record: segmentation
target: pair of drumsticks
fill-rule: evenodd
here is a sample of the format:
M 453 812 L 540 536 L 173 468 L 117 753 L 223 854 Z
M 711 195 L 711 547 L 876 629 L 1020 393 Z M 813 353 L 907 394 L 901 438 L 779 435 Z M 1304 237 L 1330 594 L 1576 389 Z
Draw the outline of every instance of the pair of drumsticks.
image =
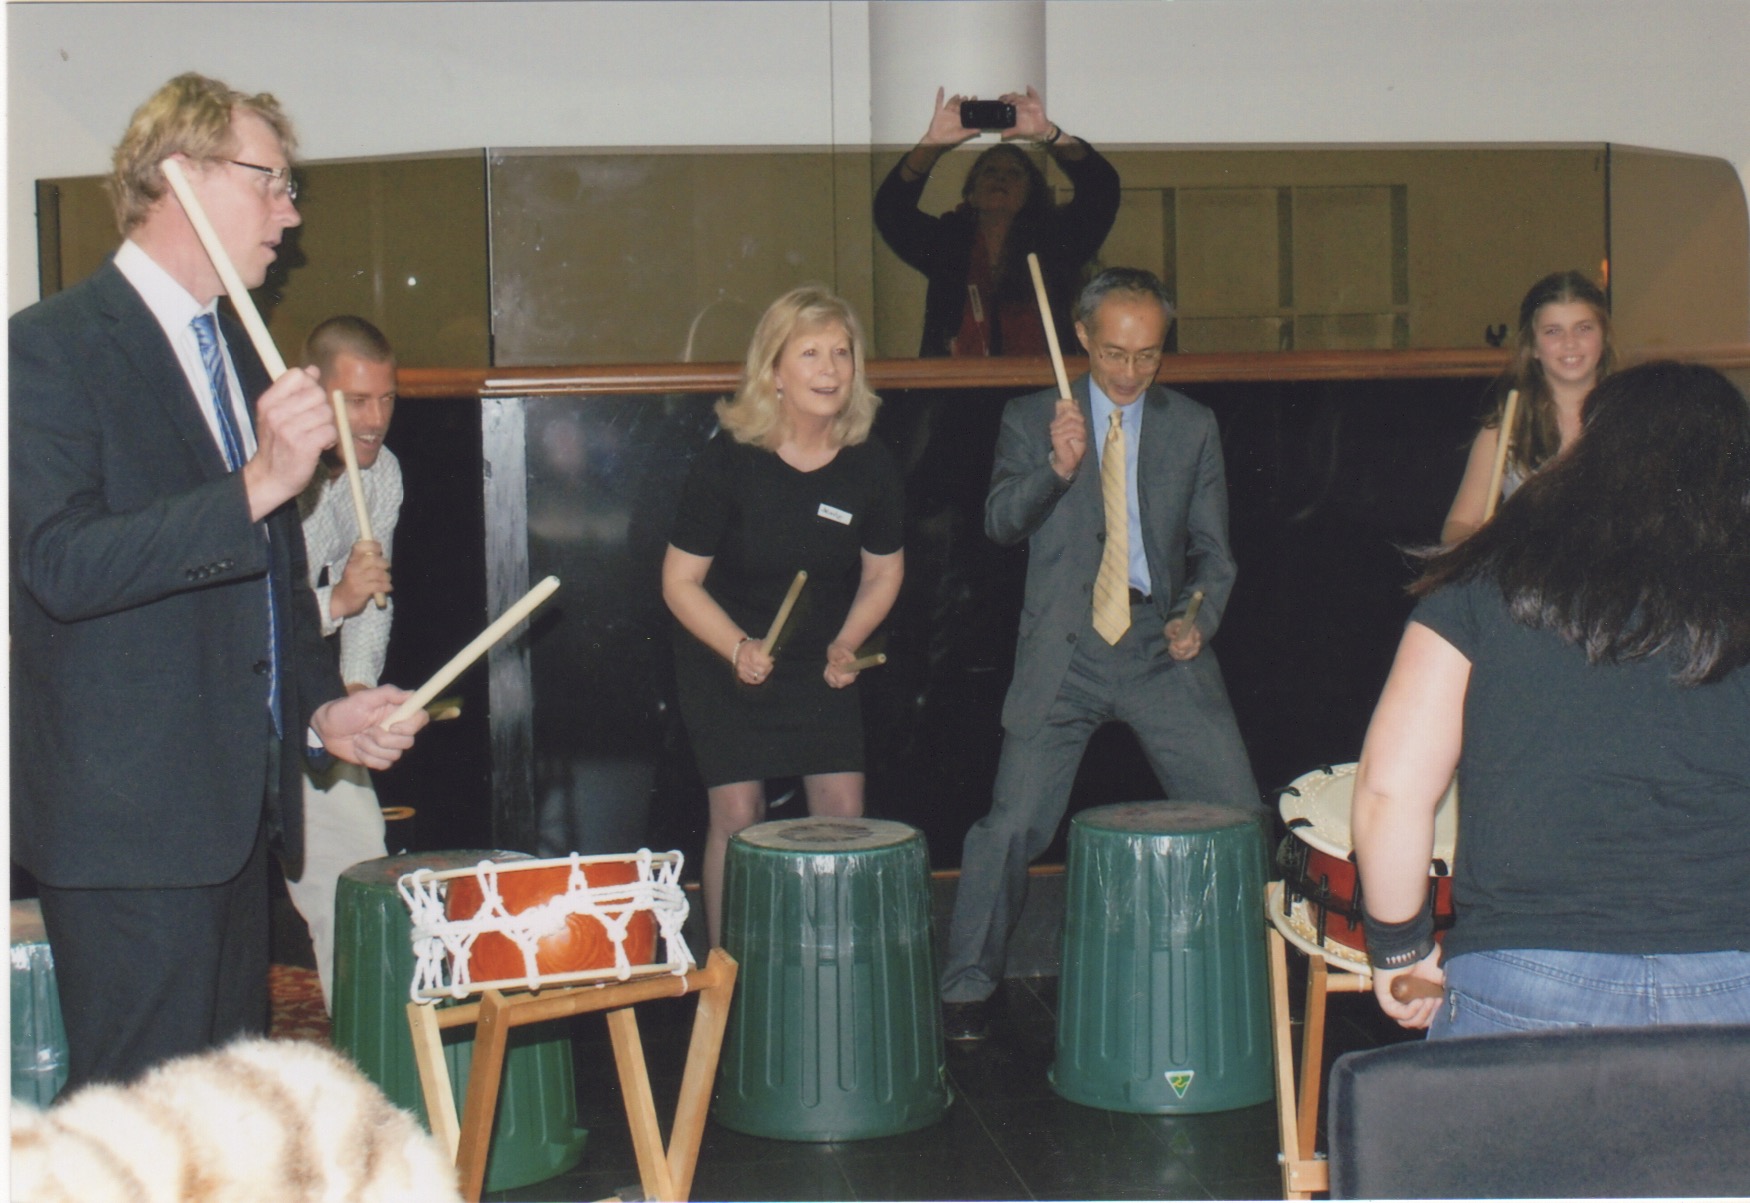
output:
M 255 305 L 179 163 L 167 158 L 160 165 L 222 282 L 264 366 L 275 381 L 284 375 L 287 369 Z M 496 619 L 383 721 L 385 727 L 405 720 L 423 708 L 486 651 L 504 637 L 557 590 L 560 584 L 558 577 L 548 576 Z M 342 391 L 336 390 L 330 395 L 362 540 L 374 540 L 364 500 L 361 480 Z M 386 597 L 381 593 L 374 595 L 377 606 L 386 606 Z
M 792 582 L 761 644 L 762 649 L 769 657 L 808 578 L 807 570 L 799 570 Z M 884 664 L 888 661 L 885 653 L 874 653 L 857 658 L 845 665 L 843 671 L 856 672 Z

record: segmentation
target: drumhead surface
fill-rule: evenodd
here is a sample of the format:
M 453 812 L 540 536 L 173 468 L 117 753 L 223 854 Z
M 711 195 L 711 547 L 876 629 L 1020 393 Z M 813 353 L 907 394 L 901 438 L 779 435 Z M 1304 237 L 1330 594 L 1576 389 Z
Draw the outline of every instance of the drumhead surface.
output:
M 751 826 L 736 834 L 732 839 L 756 848 L 791 853 L 824 854 L 864 851 L 900 845 L 922 837 L 922 833 L 908 824 L 888 819 L 809 817 L 768 822 Z
M 10 924 L 10 943 L 14 946 L 28 944 L 45 944 L 47 940 L 39 899 L 32 898 L 11 901 Z
M 1073 822 L 1086 828 L 1149 835 L 1185 834 L 1223 829 L 1253 823 L 1253 816 L 1239 808 L 1202 802 L 1161 800 L 1112 804 L 1090 809 L 1074 816 Z
M 1347 859 L 1353 849 L 1350 820 L 1357 763 L 1347 763 L 1306 772 L 1280 794 L 1279 811 L 1291 834 L 1315 848 L 1339 859 Z M 1455 779 L 1437 805 L 1433 857 L 1451 866 L 1456 848 L 1459 804 Z
M 403 875 L 419 869 L 428 869 L 438 872 L 471 867 L 483 861 L 498 863 L 514 862 L 534 859 L 527 854 L 513 851 L 476 849 L 408 853 L 361 862 L 346 870 L 341 876 L 346 879 L 370 885 L 392 885 Z

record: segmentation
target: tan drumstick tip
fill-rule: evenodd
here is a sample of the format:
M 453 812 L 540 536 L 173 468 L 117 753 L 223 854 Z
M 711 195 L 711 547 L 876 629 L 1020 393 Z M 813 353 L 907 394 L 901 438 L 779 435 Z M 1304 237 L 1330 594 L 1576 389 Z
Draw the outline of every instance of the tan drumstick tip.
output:
M 527 617 L 559 588 L 560 582 L 556 576 L 548 576 L 530 590 L 459 652 L 388 717 L 381 725 L 391 726 L 408 718 L 434 700 L 440 692 L 482 655 Z
M 807 579 L 807 571 L 799 570 L 787 592 L 761 645 L 764 652 L 769 656 L 794 606 Z
M 875 653 L 870 655 L 857 658 L 845 665 L 843 671 L 852 672 L 859 672 L 865 669 L 883 665 L 888 661 L 885 653 Z
M 358 463 L 343 390 L 335 389 L 330 395 L 338 432 L 338 445 L 340 449 L 350 490 L 361 541 L 376 542 L 373 532 L 364 495 L 361 470 Z M 378 610 L 386 608 L 387 598 L 383 592 L 374 592 L 373 597 Z
M 1397 1001 L 1406 1003 L 1426 998 L 1441 998 L 1444 993 L 1443 985 L 1421 977 L 1403 973 L 1392 981 L 1390 988 L 1391 995 Z

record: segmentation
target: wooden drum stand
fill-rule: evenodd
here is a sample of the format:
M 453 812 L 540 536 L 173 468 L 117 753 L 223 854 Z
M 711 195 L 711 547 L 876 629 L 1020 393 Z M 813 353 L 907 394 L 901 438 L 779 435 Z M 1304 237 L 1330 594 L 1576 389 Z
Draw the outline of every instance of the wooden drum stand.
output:
M 473 1203 L 480 1200 L 509 1032 L 519 1026 L 596 1011 L 605 1011 L 645 1200 L 684 1201 L 689 1197 L 738 967 L 734 959 L 718 948 L 710 953 L 705 966 L 682 975 L 664 974 L 618 983 L 548 987 L 536 993 L 483 992 L 479 1001 L 449 1006 L 408 1003 L 407 1012 L 422 1091 L 433 1131 L 455 1157 L 461 1194 Z M 671 1135 L 663 1141 L 633 1006 L 655 999 L 691 994 L 700 994 Z M 476 1028 L 466 1096 L 459 1122 L 440 1031 L 468 1024 Z
M 1361 960 L 1352 960 L 1308 940 L 1289 923 L 1282 882 L 1270 882 L 1266 892 L 1266 908 L 1271 924 L 1267 935 L 1280 1152 L 1285 1200 L 1308 1199 L 1314 1193 L 1329 1191 L 1329 1164 L 1316 1154 L 1319 1096 L 1323 1066 L 1327 995 L 1331 993 L 1366 993 L 1372 990 L 1371 968 Z M 1308 971 L 1298 1096 L 1294 1076 L 1288 995 L 1286 947 L 1290 942 L 1307 957 Z

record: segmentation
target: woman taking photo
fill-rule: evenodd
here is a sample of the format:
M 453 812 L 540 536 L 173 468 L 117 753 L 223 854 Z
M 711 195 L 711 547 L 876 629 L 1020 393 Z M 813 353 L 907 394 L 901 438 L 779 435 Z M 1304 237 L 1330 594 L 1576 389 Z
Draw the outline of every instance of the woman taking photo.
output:
M 924 214 L 917 207 L 931 171 L 945 153 L 982 132 L 961 124 L 961 95 L 945 99 L 939 88 L 933 118 L 922 140 L 897 163 L 878 189 L 874 203 L 874 221 L 891 250 L 928 279 L 921 356 L 1045 356 L 1048 349 L 1026 258 L 1029 252 L 1038 254 L 1063 346 L 1075 346 L 1073 327 L 1066 318 L 1081 284 L 1080 272 L 1099 250 L 1114 222 L 1120 201 L 1120 180 L 1112 166 L 1086 143 L 1067 134 L 1047 118 L 1035 90 L 1000 97 L 1015 108 L 1015 126 L 1002 131 L 1003 142 L 976 158 L 962 186 L 962 205 L 941 217 Z M 1025 140 L 1044 147 L 1069 177 L 1075 197 L 1063 207 L 1053 204 L 1043 172 L 1010 140 Z
M 1493 413 L 1474 440 L 1462 482 L 1442 529 L 1442 542 L 1451 544 L 1482 526 L 1489 502 L 1488 492 L 1509 390 L 1517 390 L 1519 399 L 1502 486 L 1503 499 L 1533 473 L 1568 447 L 1579 430 L 1582 405 L 1593 388 L 1613 369 L 1615 357 L 1607 302 L 1602 292 L 1581 273 L 1569 271 L 1550 274 L 1534 284 L 1521 303 L 1512 359 Z
M 1750 608 L 1750 406 L 1726 379 L 1710 368 L 1661 361 L 1611 375 L 1586 401 L 1582 437 L 1503 504 L 1495 519 L 1464 541 L 1434 554 L 1412 591 L 1420 597 L 1364 742 L 1351 821 L 1376 992 L 1381 1007 L 1401 1024 L 1440 1036 L 1564 1026 L 1750 1022 Z M 1454 883 L 1455 925 L 1436 949 L 1427 902 L 1434 810 L 1456 767 L 1460 810 Z M 1405 973 L 1445 987 L 1443 997 L 1398 1001 L 1390 988 Z
M 720 942 L 723 863 L 730 836 L 765 817 L 765 779 L 800 776 L 811 815 L 858 816 L 863 810 L 863 736 L 853 660 L 894 604 L 903 576 L 902 484 L 886 446 L 868 437 L 880 401 L 866 386 L 864 335 L 847 304 L 824 290 L 810 286 L 792 290 L 773 303 L 756 327 L 736 398 L 717 404 L 721 429 L 694 461 L 681 498 L 663 568 L 663 598 L 678 621 L 676 659 L 680 709 L 708 795 L 709 823 L 701 874 L 710 943 Z M 799 570 L 809 575 L 776 654 L 768 654 L 762 640 Z

